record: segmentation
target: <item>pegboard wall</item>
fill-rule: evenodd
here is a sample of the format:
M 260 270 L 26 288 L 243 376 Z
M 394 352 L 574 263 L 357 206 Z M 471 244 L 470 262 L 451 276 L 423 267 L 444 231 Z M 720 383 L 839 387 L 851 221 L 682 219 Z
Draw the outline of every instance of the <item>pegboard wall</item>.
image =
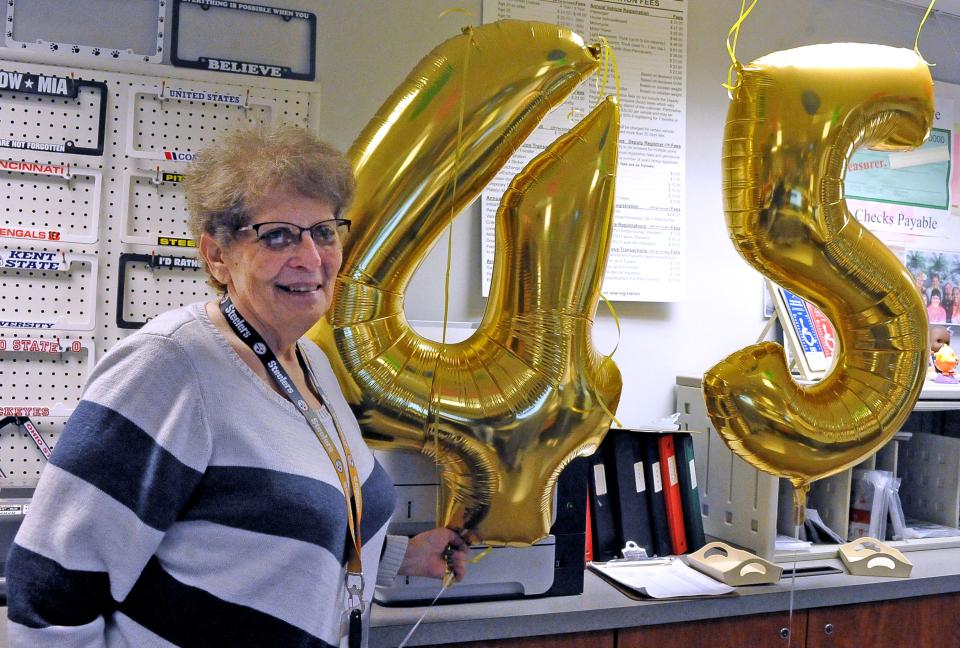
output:
M 301 82 L 289 82 L 290 89 L 279 89 L 276 82 L 258 88 L 256 79 L 211 73 L 198 80 L 196 71 L 177 78 L 178 68 L 144 64 L 142 68 L 165 76 L 126 73 L 7 60 L 0 49 L 0 269 L 0 488 L 34 487 L 45 462 L 43 445 L 53 448 L 67 418 L 78 403 L 87 376 L 97 358 L 147 320 L 166 310 L 212 297 L 187 229 L 187 215 L 181 182 L 194 153 L 226 132 L 251 124 L 293 123 L 307 127 L 314 94 Z M 62 94 L 35 94 L 24 85 L 28 81 Z

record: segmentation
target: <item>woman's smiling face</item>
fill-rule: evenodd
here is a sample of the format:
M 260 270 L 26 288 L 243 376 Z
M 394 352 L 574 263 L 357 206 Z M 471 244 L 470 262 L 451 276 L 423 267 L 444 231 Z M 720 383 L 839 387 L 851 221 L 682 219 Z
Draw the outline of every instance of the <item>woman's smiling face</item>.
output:
M 292 344 L 324 316 L 331 305 L 335 280 L 342 262 L 342 245 L 338 238 L 329 245 L 318 245 L 307 233 L 283 249 L 272 249 L 251 230 L 238 232 L 236 240 L 224 248 L 217 245 L 220 257 L 218 264 L 215 251 L 208 262 L 217 279 L 226 285 L 229 294 L 239 310 L 269 342 L 273 336 L 283 345 Z M 279 189 L 271 192 L 253 210 L 250 225 L 277 221 L 291 223 L 306 228 L 336 218 L 330 204 L 322 199 L 309 198 L 290 190 Z

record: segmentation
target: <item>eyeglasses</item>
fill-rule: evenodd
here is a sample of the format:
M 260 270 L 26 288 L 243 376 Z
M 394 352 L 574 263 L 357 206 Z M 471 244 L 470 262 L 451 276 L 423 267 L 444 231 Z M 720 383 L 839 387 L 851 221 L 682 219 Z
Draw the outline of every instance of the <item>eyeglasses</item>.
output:
M 303 227 L 289 222 L 267 222 L 249 225 L 238 228 L 237 232 L 253 230 L 258 239 L 268 250 L 279 251 L 299 243 L 304 232 L 309 232 L 314 243 L 321 248 L 327 248 L 342 242 L 342 238 L 349 232 L 351 221 L 346 219 L 336 218 L 318 222 L 308 227 Z

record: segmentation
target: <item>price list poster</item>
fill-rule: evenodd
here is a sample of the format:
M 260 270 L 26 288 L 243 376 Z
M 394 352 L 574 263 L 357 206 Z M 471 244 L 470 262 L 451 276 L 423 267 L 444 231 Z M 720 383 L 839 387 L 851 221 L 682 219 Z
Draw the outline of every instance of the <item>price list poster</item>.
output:
M 483 19 L 486 23 L 508 18 L 560 24 L 581 35 L 588 45 L 605 37 L 614 51 L 621 84 L 621 122 L 613 238 L 603 288 L 606 298 L 619 301 L 674 302 L 685 298 L 685 249 L 684 178 L 687 2 L 683 0 L 483 0 Z M 523 166 L 592 109 L 598 102 L 597 76 L 587 80 L 564 104 L 554 109 L 482 193 L 482 275 L 484 296 L 489 294 L 494 255 L 494 222 L 500 199 L 510 182 Z M 612 67 L 603 95 L 615 93 Z

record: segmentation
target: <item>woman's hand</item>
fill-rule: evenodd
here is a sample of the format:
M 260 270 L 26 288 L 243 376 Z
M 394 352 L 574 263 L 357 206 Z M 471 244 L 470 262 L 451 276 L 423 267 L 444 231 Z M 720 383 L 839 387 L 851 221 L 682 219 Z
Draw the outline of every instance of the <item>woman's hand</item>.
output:
M 466 565 L 469 549 L 467 542 L 457 532 L 447 528 L 439 527 L 419 534 L 410 539 L 409 543 L 398 573 L 407 576 L 422 576 L 442 579 L 451 570 L 457 583 L 466 575 Z

